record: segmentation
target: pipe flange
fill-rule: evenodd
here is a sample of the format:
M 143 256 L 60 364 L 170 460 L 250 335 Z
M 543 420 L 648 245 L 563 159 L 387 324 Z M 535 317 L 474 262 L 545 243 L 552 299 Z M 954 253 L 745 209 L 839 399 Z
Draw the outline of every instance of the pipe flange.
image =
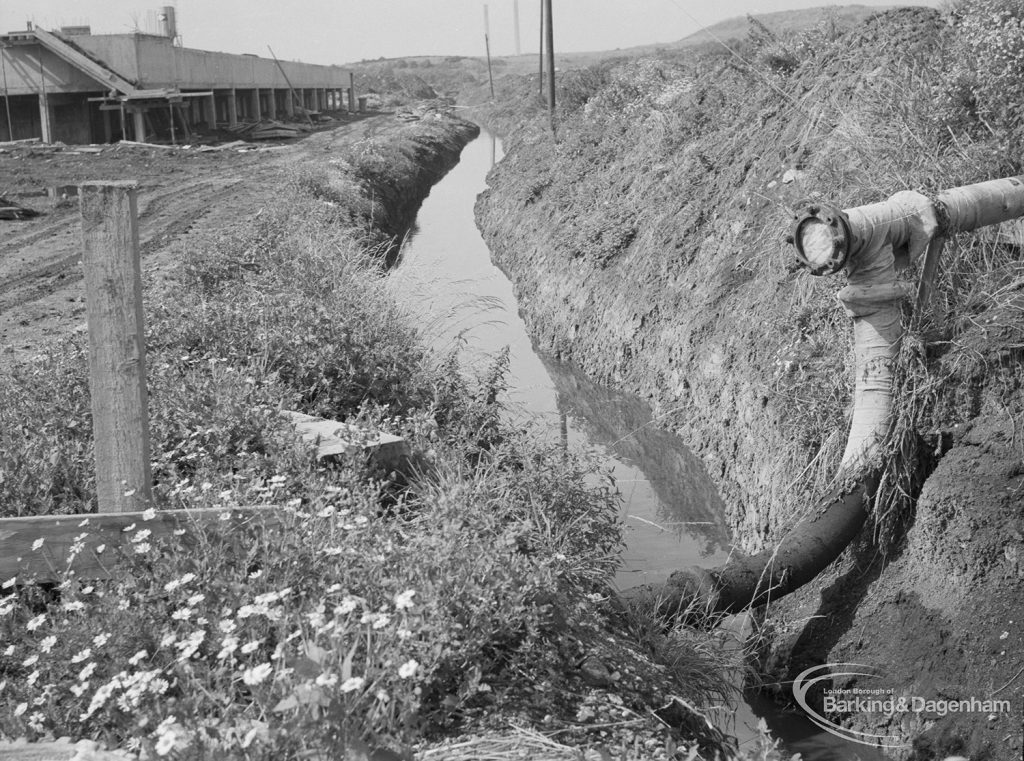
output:
M 849 257 L 852 235 L 848 217 L 841 209 L 825 204 L 811 204 L 795 216 L 787 242 L 795 246 L 798 264 L 809 269 L 810 274 L 817 276 L 836 273 L 844 267 Z M 810 253 L 805 249 L 805 238 L 812 230 L 816 233 L 814 244 L 816 250 Z

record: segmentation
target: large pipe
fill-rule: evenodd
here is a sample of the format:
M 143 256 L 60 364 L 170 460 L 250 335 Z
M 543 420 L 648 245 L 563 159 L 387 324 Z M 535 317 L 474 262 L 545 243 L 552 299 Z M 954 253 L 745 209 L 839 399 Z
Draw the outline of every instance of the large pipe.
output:
M 685 618 L 694 621 L 758 606 L 798 589 L 831 564 L 860 531 L 869 513 L 868 505 L 879 484 L 881 445 L 890 427 L 892 412 L 892 368 L 902 335 L 900 304 L 914 290 L 896 281 L 897 272 L 925 256 L 918 302 L 935 274 L 942 241 L 950 235 L 1024 216 L 1024 175 L 946 190 L 933 200 L 913 191 L 899 192 L 887 201 L 842 211 L 824 204 L 810 206 L 795 218 L 790 241 L 795 244 L 799 261 L 817 276 L 845 270 L 849 281 L 837 297 L 853 320 L 855 352 L 854 411 L 846 447 L 836 480 L 858 485 L 835 490 L 793 528 L 775 547 L 750 557 L 735 557 L 717 569 L 687 568 L 675 572 L 664 585 L 626 591 L 631 600 L 668 618 Z

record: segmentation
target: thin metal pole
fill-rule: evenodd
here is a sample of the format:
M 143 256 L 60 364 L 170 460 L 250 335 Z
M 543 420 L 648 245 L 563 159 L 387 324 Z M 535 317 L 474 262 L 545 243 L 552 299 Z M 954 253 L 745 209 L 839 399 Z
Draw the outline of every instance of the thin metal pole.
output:
M 6 73 L 5 56 L 3 52 L 7 46 L 0 46 L 0 70 L 2 70 L 2 74 L 4 93 L 5 106 L 7 123 L 10 140 L 14 140 L 12 121 L 9 99 L 10 98 L 7 81 Z

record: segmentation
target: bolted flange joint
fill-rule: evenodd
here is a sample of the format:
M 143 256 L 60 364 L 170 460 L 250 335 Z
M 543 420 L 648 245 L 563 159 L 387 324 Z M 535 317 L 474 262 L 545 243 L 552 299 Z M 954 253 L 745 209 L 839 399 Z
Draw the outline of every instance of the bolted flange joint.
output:
M 794 217 L 790 232 L 786 238 L 787 242 L 795 246 L 797 262 L 809 270 L 810 274 L 817 276 L 836 273 L 845 266 L 850 254 L 852 234 L 848 217 L 842 210 L 827 204 L 811 204 Z

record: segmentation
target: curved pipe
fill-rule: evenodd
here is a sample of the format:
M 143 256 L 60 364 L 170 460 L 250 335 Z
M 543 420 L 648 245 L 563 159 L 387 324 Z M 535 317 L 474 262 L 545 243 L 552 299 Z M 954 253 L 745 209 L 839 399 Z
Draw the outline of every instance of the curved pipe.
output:
M 837 296 L 853 320 L 855 356 L 854 410 L 849 435 L 837 478 L 857 483 L 856 487 L 834 491 L 792 529 L 776 547 L 749 557 L 734 557 L 718 569 L 686 568 L 675 572 L 664 585 L 627 589 L 626 598 L 665 617 L 699 621 L 761 605 L 797 590 L 831 564 L 862 529 L 879 482 L 878 454 L 892 419 L 892 368 L 902 335 L 901 303 L 913 290 L 896 279 L 897 272 L 925 255 L 925 264 L 918 293 L 919 305 L 926 298 L 945 236 L 1024 216 L 1024 177 L 1013 177 L 945 191 L 934 200 L 913 191 L 899 192 L 884 202 L 843 211 L 815 205 L 796 217 L 791 240 L 797 247 L 798 259 L 816 275 L 845 268 L 849 282 Z

